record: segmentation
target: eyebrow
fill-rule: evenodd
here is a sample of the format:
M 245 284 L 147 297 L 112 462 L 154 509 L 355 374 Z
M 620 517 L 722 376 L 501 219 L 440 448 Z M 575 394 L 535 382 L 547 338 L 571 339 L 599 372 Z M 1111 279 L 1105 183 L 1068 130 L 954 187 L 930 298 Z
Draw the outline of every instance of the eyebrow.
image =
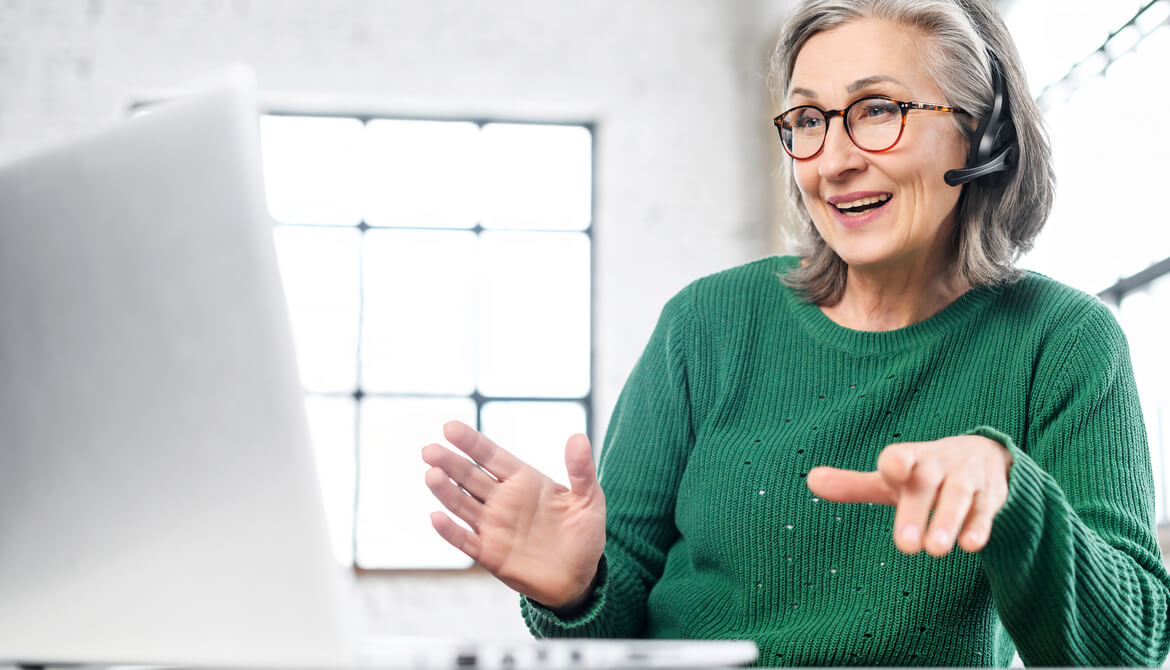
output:
M 857 80 L 851 83 L 847 88 L 848 93 L 853 93 L 877 83 L 886 82 L 892 82 L 905 87 L 904 83 L 893 77 L 885 75 L 875 75 Z
M 800 96 L 813 99 L 817 99 L 817 94 L 813 91 L 809 89 L 797 87 L 790 91 L 790 95 L 800 95 Z
M 888 75 L 875 75 L 856 80 L 847 86 L 847 92 L 851 94 L 878 83 L 887 82 L 892 82 L 905 87 L 905 84 L 896 78 Z M 806 88 L 796 87 L 791 90 L 790 95 L 797 95 L 812 99 L 818 99 L 816 92 Z

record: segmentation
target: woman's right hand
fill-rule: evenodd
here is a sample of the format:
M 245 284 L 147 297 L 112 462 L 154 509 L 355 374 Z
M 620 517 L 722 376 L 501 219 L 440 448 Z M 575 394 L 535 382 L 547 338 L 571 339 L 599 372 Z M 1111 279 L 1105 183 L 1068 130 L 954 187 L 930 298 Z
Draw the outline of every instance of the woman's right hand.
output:
M 468 531 L 442 512 L 431 513 L 432 525 L 442 537 L 517 592 L 553 609 L 570 608 L 582 602 L 587 596 L 605 546 L 605 500 L 597 478 L 588 437 L 578 434 L 569 438 L 564 451 L 570 489 L 563 486 L 512 455 L 466 424 L 454 420 L 444 425 L 444 437 L 472 460 L 434 443 L 422 449 L 423 460 L 431 466 L 424 479 L 435 497 L 452 513 L 472 528 Z

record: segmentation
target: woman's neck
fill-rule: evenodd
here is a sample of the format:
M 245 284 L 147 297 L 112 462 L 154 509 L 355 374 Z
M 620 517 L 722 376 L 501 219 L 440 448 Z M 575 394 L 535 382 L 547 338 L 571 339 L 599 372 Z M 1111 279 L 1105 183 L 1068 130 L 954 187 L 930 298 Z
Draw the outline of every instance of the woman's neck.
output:
M 871 331 L 886 331 L 901 328 L 927 319 L 945 308 L 969 290 L 970 285 L 948 265 L 940 270 L 914 269 L 900 269 L 873 272 L 849 267 L 844 292 L 840 301 L 831 306 L 821 306 L 822 312 L 837 324 L 854 330 Z

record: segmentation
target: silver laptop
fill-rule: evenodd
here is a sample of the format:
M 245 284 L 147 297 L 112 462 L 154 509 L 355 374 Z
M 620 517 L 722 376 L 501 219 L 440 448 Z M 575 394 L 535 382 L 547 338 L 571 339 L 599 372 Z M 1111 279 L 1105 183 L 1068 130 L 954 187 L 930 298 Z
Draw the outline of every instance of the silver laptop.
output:
M 289 326 L 263 193 L 255 96 L 248 71 L 238 68 L 219 83 L 78 142 L 0 167 L 0 533 L 0 664 L 137 664 L 215 667 L 686 667 L 736 665 L 756 659 L 752 642 L 544 641 L 492 644 L 394 638 L 358 642 L 347 619 L 349 578 L 332 558 L 307 431 Z

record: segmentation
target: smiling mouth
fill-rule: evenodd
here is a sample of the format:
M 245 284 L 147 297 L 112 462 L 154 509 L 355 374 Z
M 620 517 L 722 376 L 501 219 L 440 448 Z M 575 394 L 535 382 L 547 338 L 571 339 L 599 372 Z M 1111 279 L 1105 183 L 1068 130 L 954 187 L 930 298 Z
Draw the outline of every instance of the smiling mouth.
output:
M 882 194 L 875 196 L 860 198 L 856 200 L 848 202 L 836 203 L 833 206 L 842 213 L 848 215 L 857 215 L 881 206 L 887 202 L 891 196 L 890 194 Z

